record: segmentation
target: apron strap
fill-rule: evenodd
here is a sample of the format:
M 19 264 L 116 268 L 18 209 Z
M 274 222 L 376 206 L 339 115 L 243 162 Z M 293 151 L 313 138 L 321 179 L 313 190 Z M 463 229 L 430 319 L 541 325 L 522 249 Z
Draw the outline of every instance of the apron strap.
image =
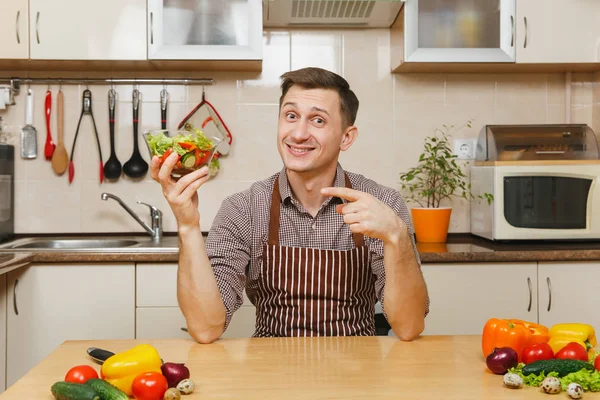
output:
M 268 244 L 274 246 L 279 246 L 279 236 L 280 214 L 281 197 L 279 187 L 279 178 L 277 177 L 274 183 L 270 212 L 269 225 L 269 231 Z M 364 235 L 359 233 L 352 233 L 354 243 L 356 248 L 364 246 Z M 345 174 L 345 187 L 352 189 L 352 185 L 347 174 Z
M 269 228 L 269 233 L 268 244 L 272 246 L 279 246 L 279 233 L 280 215 L 280 211 L 281 197 L 279 187 L 279 178 L 277 177 L 274 183 L 272 194 L 272 198 L 270 211 Z

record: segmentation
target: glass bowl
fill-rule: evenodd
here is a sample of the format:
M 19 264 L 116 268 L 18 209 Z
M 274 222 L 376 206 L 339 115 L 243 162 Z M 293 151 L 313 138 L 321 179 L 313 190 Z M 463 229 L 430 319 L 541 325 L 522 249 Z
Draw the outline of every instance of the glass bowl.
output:
M 151 158 L 156 155 L 162 164 L 167 157 L 173 152 L 177 152 L 181 156 L 170 174 L 174 177 L 179 178 L 198 169 L 206 165 L 210 167 L 219 160 L 215 157 L 218 147 L 221 143 L 221 139 L 215 137 L 204 135 L 201 131 L 197 130 L 193 132 L 186 130 L 150 130 L 143 133 L 143 138 Z

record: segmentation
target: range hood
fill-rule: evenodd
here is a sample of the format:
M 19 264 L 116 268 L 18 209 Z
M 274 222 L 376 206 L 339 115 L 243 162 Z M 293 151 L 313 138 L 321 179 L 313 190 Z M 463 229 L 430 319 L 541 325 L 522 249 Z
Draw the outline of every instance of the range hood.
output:
M 336 27 L 389 28 L 393 23 L 403 5 L 403 0 L 263 0 L 263 26 L 267 28 L 272 27 Z

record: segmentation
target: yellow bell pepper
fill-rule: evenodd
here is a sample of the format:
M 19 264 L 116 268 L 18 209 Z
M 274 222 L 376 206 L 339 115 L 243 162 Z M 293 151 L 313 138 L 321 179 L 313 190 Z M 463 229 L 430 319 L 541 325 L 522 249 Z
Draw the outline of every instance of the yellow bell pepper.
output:
M 161 359 L 157 350 L 152 346 L 148 344 L 141 344 L 123 352 L 114 355 L 105 360 L 101 368 L 101 372 L 103 379 L 112 384 L 124 392 L 129 396 L 132 396 L 132 381 L 139 375 L 146 372 L 157 372 L 161 373 Z
M 571 342 L 575 342 L 580 344 L 587 350 L 590 357 L 594 354 L 594 349 L 597 344 L 594 328 L 591 325 L 578 323 L 564 323 L 552 326 L 549 331 L 550 338 L 548 343 L 555 354 L 565 346 Z

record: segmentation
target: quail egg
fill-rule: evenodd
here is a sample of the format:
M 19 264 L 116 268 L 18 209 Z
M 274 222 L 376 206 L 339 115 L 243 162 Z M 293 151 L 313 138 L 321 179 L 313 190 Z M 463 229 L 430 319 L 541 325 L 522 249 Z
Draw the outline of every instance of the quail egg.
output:
M 573 399 L 579 399 L 583 396 L 583 392 L 584 392 L 583 388 L 579 383 L 573 382 L 568 385 L 568 386 L 566 390 L 568 395 Z
M 551 394 L 555 394 L 560 392 L 561 390 L 561 385 L 560 380 L 556 377 L 547 377 L 542 381 L 541 386 L 542 390 L 546 393 Z
M 193 392 L 195 388 L 195 386 L 194 382 L 190 379 L 184 379 L 178 383 L 176 387 L 181 393 L 185 394 L 189 394 Z
M 509 388 L 516 389 L 521 388 L 523 385 L 523 380 L 518 374 L 512 373 L 508 373 L 504 375 L 503 380 L 505 386 Z

